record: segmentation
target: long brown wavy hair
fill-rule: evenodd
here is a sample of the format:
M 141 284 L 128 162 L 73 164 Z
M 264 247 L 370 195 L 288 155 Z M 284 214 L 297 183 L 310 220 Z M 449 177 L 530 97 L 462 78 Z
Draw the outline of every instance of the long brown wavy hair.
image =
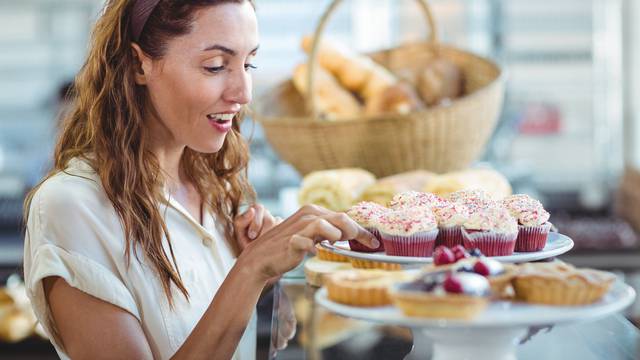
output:
M 100 178 L 103 187 L 121 221 L 124 230 L 126 262 L 130 262 L 132 252 L 139 261 L 138 248 L 158 273 L 167 297 L 172 305 L 171 286 L 172 282 L 188 300 L 189 294 L 181 279 L 166 225 L 159 206 L 163 198 L 163 184 L 165 180 L 157 159 L 148 149 L 147 128 L 144 116 L 149 105 L 147 87 L 135 85 L 134 75 L 139 63 L 132 50 L 131 14 L 134 0 L 110 0 L 94 27 L 87 59 L 74 81 L 71 97 L 72 106 L 63 119 L 63 128 L 55 149 L 53 168 L 41 182 L 66 169 L 71 159 L 81 158 L 89 162 Z M 254 200 L 255 194 L 247 179 L 248 145 L 240 134 L 239 125 L 241 116 L 237 116 L 220 151 L 212 154 L 203 154 L 186 148 L 181 161 L 181 169 L 193 184 L 207 205 L 216 212 L 218 220 L 224 222 L 225 234 L 229 240 L 234 237 L 233 218 L 238 214 L 241 204 Z M 231 2 L 240 3 L 252 0 L 161 0 L 149 17 L 137 43 L 144 52 L 156 60 L 164 55 L 167 43 L 171 38 L 189 33 L 196 11 L 205 7 Z M 25 202 L 25 220 L 32 199 L 40 184 L 27 195 Z M 169 254 L 163 248 L 163 237 L 167 238 Z

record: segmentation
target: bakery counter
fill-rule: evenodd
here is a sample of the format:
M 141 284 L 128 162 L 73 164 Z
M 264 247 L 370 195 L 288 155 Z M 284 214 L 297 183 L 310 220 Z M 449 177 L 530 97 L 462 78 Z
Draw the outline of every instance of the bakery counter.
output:
M 289 346 L 276 354 L 275 359 L 347 359 L 351 360 L 366 359 L 404 359 L 412 348 L 412 337 L 409 328 L 383 325 L 337 316 L 318 305 L 313 297 L 319 289 L 305 283 L 304 277 L 294 275 L 282 279 L 280 285 L 281 296 L 287 296 L 293 307 L 298 322 L 296 336 L 289 342 Z M 518 347 L 517 356 L 518 360 L 557 359 L 566 360 L 577 359 L 581 360 L 612 359 L 630 360 L 640 358 L 640 331 L 622 314 L 614 314 L 598 320 L 568 325 L 556 326 L 549 328 L 529 329 L 529 333 Z M 279 324 L 275 322 L 272 329 L 277 330 Z M 276 340 L 273 334 L 272 341 Z

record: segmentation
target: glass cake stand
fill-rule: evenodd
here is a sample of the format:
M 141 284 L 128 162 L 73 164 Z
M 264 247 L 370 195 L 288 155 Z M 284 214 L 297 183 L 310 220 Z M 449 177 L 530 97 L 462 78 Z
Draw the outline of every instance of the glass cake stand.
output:
M 635 291 L 629 286 L 618 280 L 611 289 L 599 302 L 584 306 L 546 306 L 504 301 L 493 302 L 482 314 L 471 320 L 428 319 L 424 318 L 407 317 L 396 307 L 390 306 L 369 308 L 349 306 L 333 302 L 327 298 L 327 291 L 325 287 L 316 292 L 315 299 L 318 304 L 339 315 L 383 324 L 403 326 L 411 328 L 414 340 L 413 350 L 407 355 L 406 360 L 429 359 L 439 360 L 458 359 L 491 360 L 515 360 L 517 346 L 531 327 L 541 327 L 587 321 L 593 321 L 622 310 L 631 304 L 635 297 Z
M 550 232 L 545 248 L 540 251 L 534 252 L 516 252 L 508 256 L 497 256 L 492 258 L 501 262 L 510 263 L 516 263 L 533 261 L 545 259 L 557 256 L 565 253 L 572 249 L 574 243 L 572 239 L 563 234 Z M 433 262 L 433 257 L 416 257 L 394 256 L 387 255 L 383 252 L 369 253 L 358 252 L 350 250 L 349 246 L 347 241 L 340 241 L 332 244 L 325 240 L 320 244 L 323 248 L 334 253 L 363 260 L 401 264 L 407 266 L 428 264 Z

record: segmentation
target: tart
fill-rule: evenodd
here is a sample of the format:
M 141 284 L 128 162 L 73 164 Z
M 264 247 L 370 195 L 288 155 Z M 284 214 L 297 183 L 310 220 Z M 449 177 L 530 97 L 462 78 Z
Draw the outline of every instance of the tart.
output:
M 452 319 L 471 319 L 478 315 L 488 306 L 490 293 L 489 283 L 485 277 L 471 273 L 461 273 L 446 271 L 424 273 L 414 281 L 393 285 L 389 291 L 394 304 L 407 316 L 416 317 Z
M 380 270 L 347 270 L 333 273 L 327 277 L 326 285 L 329 299 L 338 303 L 355 306 L 369 307 L 382 306 L 392 304 L 388 293 L 388 289 L 390 285 L 407 279 L 408 275 L 403 272 L 391 272 Z
M 549 263 L 531 263 L 520 266 L 519 272 L 513 281 L 516 298 L 529 303 L 566 306 L 574 306 L 590 304 L 599 301 L 609 290 L 616 279 L 615 275 L 608 272 L 591 269 L 579 269 L 562 262 L 553 262 Z

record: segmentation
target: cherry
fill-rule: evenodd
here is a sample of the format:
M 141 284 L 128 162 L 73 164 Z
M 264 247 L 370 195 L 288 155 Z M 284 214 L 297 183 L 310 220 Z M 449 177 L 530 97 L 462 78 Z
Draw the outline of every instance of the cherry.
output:
M 447 292 L 452 293 L 463 293 L 463 290 L 461 282 L 456 278 L 452 276 L 448 276 L 444 281 L 443 283 L 443 287 Z
M 446 246 L 440 245 L 434 251 L 433 256 L 433 260 L 435 265 L 445 265 L 453 263 L 457 260 L 453 252 Z
M 455 261 L 457 261 L 464 258 L 468 258 L 469 256 L 465 249 L 462 245 L 457 245 L 452 248 L 452 251 L 455 257 Z
M 477 261 L 474 265 L 473 269 L 475 273 L 485 276 L 489 276 L 491 273 L 490 269 L 488 265 L 481 261 Z

